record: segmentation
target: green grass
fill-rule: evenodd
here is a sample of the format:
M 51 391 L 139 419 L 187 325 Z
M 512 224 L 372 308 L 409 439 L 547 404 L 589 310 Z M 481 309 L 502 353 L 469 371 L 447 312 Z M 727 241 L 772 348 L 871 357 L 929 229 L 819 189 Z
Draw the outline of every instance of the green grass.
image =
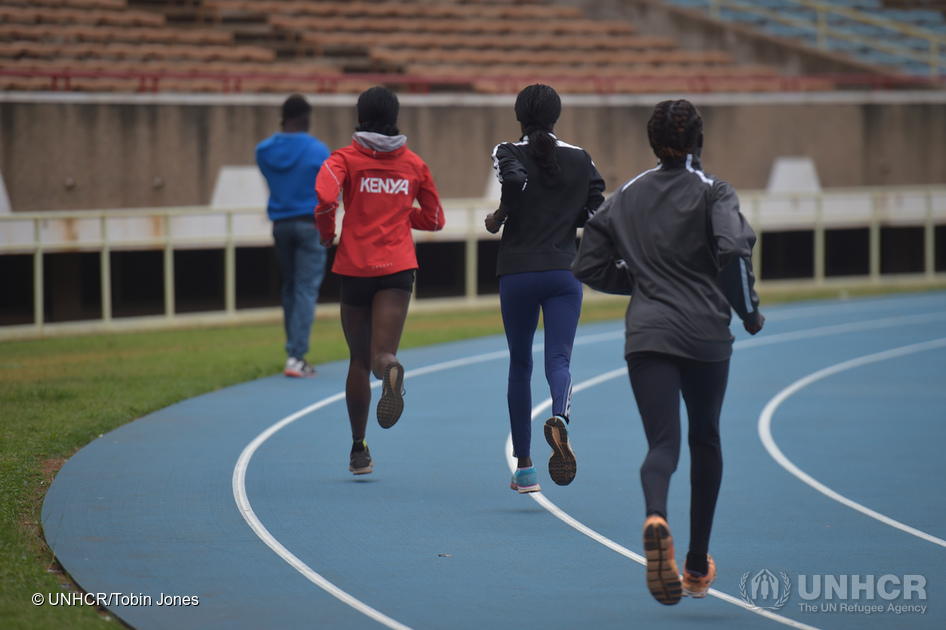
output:
M 85 606 L 62 607 L 32 606 L 32 594 L 56 592 L 68 583 L 43 539 L 40 524 L 42 502 L 46 489 L 65 460 L 96 437 L 139 417 L 193 396 L 280 372 L 284 361 L 282 325 L 267 325 L 86 336 L 0 343 L 0 627 L 5 629 L 68 628 L 98 628 L 108 624 L 100 612 Z M 476 311 L 434 314 L 410 314 L 400 347 L 405 348 L 502 333 L 501 315 L 494 309 L 488 312 Z M 347 350 L 338 320 L 318 320 L 313 329 L 309 359 L 321 363 L 347 358 Z M 624 305 L 612 303 L 587 307 L 584 321 L 620 318 Z
M 39 523 L 44 492 L 66 459 L 95 438 L 123 424 L 174 403 L 210 391 L 280 372 L 284 361 L 282 325 L 266 325 L 98 335 L 0 343 L 0 627 L 5 629 L 98 628 L 109 625 L 104 614 L 87 606 L 32 606 L 31 595 L 72 588 L 45 544 Z M 413 347 L 502 333 L 502 321 L 497 309 L 447 313 L 409 314 L 401 348 Z M 347 358 L 347 349 L 337 320 L 317 320 L 312 333 L 310 360 L 321 363 Z M 625 300 L 586 302 L 581 321 L 585 322 L 624 318 Z M 802 298 L 838 297 L 838 288 L 802 293 L 777 292 L 763 296 L 763 304 Z M 849 294 L 873 293 L 878 289 L 863 289 Z

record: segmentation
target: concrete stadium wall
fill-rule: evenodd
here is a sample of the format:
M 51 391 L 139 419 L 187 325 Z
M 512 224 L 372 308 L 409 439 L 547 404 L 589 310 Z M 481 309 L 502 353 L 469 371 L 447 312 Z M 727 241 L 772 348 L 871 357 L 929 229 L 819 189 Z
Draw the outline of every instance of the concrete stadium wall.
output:
M 255 144 L 278 129 L 279 107 L 285 96 L 231 95 L 227 96 L 43 94 L 0 94 L 0 168 L 14 212 L 203 205 L 209 203 L 220 168 L 226 165 L 253 165 Z M 773 163 L 779 156 L 811 156 L 823 187 L 940 184 L 946 180 L 946 92 L 918 91 L 914 92 L 851 92 L 739 95 L 713 94 L 688 96 L 702 111 L 706 136 L 705 169 L 742 189 L 765 189 Z M 519 128 L 513 113 L 514 96 L 414 95 L 401 95 L 400 129 L 409 137 L 409 146 L 429 163 L 443 198 L 482 197 L 492 173 L 490 153 L 496 142 L 518 139 Z M 611 190 L 656 162 L 646 141 L 646 122 L 656 101 L 683 95 L 616 96 L 565 96 L 563 116 L 555 130 L 562 140 L 588 148 Z M 348 144 L 355 124 L 354 95 L 310 95 L 315 111 L 312 132 L 333 148 Z

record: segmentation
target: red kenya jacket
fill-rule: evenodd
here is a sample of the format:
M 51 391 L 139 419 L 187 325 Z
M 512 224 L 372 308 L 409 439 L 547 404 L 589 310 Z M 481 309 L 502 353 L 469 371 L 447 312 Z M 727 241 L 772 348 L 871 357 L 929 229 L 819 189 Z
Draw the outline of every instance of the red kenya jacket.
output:
M 444 213 L 429 169 L 421 158 L 407 148 L 405 136 L 387 136 L 366 132 L 356 132 L 352 144 L 336 151 L 324 162 L 316 181 L 318 204 L 315 210 L 316 223 L 323 241 L 335 237 L 338 199 L 341 193 L 345 208 L 340 239 L 333 267 L 335 274 L 370 278 L 418 268 L 411 228 L 437 232 L 444 227 Z M 419 209 L 413 205 L 415 198 L 420 203 Z

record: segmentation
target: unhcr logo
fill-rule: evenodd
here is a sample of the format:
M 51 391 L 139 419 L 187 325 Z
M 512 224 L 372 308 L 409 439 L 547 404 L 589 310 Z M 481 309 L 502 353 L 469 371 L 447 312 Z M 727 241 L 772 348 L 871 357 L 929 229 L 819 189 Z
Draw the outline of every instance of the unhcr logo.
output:
M 751 571 L 745 573 L 740 580 L 740 592 L 743 600 L 751 606 L 775 612 L 782 608 L 787 602 L 791 592 L 792 584 L 787 574 L 780 572 L 781 580 L 769 569 L 763 569 L 753 576 Z
M 886 574 L 878 577 L 874 575 L 809 575 L 799 574 L 797 578 L 799 602 L 799 610 L 804 613 L 859 613 L 868 615 L 875 614 L 925 614 L 927 610 L 927 581 L 925 576 L 913 574 L 901 575 Z M 763 569 L 757 572 L 747 571 L 741 578 L 739 586 L 743 601 L 755 608 L 775 612 L 785 606 L 791 596 L 792 582 L 786 573 Z

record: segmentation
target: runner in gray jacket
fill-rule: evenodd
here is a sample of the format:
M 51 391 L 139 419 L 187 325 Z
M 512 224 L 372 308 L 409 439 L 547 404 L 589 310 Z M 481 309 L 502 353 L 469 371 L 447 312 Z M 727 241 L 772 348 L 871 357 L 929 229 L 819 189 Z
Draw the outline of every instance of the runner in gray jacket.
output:
M 601 291 L 633 296 L 627 309 L 625 354 L 633 390 L 647 435 L 649 451 L 640 471 L 648 516 L 644 528 L 644 545 L 648 560 L 648 586 L 658 602 L 674 605 L 684 593 L 703 598 L 717 573 L 707 548 L 723 469 L 718 422 L 726 388 L 733 338 L 729 328 L 733 309 L 749 333 L 756 334 L 763 326 L 751 263 L 751 251 L 757 237 L 739 210 L 738 198 L 730 184 L 703 173 L 699 158 L 703 142 L 702 119 L 691 102 L 681 100 L 658 103 L 648 124 L 648 137 L 660 164 L 634 178 L 609 198 L 586 224 L 573 271 L 578 279 Z M 681 438 L 679 398 L 682 393 L 688 411 L 691 460 L 691 539 L 681 584 L 667 521 L 668 484 L 678 462 Z

